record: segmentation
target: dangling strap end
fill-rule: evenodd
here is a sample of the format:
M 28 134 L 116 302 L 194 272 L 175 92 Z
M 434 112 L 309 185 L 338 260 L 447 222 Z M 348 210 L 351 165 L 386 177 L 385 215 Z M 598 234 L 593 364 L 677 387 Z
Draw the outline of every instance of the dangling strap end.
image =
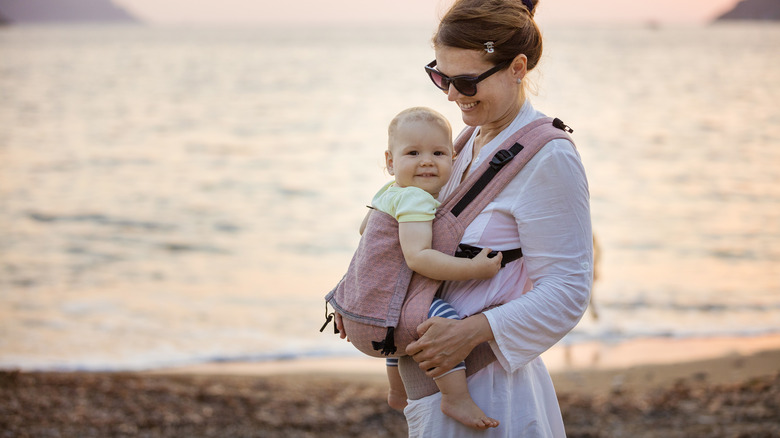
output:
M 324 324 L 322 326 L 319 331 L 322 333 L 330 322 L 333 321 L 333 320 L 335 316 L 335 312 L 332 312 L 328 313 L 328 303 L 326 300 L 326 313 L 325 311 L 326 320 Z M 334 323 L 334 334 L 339 334 L 339 331 L 337 326 L 336 325 L 335 320 Z
M 332 313 L 328 315 L 327 314 L 325 323 L 323 324 L 319 331 L 321 332 L 325 331 L 324 330 L 327 326 L 333 320 L 334 316 L 334 314 Z

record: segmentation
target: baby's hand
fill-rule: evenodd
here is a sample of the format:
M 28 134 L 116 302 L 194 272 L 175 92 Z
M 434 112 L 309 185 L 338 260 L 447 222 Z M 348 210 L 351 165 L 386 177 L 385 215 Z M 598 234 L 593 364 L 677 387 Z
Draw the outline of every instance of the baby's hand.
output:
M 471 260 L 475 267 L 475 279 L 487 279 L 491 278 L 497 274 L 501 267 L 502 256 L 504 255 L 500 252 L 492 258 L 487 256 L 492 250 L 489 248 L 483 248 L 481 252 Z

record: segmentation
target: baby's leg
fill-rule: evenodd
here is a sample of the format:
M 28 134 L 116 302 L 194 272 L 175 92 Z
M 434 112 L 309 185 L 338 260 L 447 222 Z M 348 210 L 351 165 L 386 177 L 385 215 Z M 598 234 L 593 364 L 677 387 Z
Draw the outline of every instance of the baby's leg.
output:
M 407 395 L 398 368 L 398 358 L 386 358 L 388 380 L 390 387 L 388 393 L 388 403 L 391 408 L 398 410 L 403 410 L 407 404 Z
M 442 395 L 441 410 L 445 414 L 467 426 L 477 429 L 485 429 L 499 426 L 499 421 L 489 417 L 476 405 L 469 393 L 466 380 L 465 363 L 461 363 L 446 374 L 435 379 L 437 385 Z M 429 317 L 438 316 L 453 319 L 460 319 L 457 313 L 450 304 L 435 297 L 428 314 Z

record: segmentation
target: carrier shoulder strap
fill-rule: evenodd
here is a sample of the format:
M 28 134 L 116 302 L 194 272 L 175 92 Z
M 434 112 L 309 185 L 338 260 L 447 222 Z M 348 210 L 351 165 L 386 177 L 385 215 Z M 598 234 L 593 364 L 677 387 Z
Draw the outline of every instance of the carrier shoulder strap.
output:
M 473 170 L 469 175 L 441 205 L 438 210 L 449 211 L 462 222 L 468 224 L 488 205 L 535 155 L 549 141 L 560 138 L 573 142 L 568 133 L 574 131 L 558 118 L 543 117 L 532 121 L 506 139 L 498 149 L 490 161 L 486 160 Z M 456 138 L 455 149 L 459 155 L 473 134 L 475 127 L 468 127 Z

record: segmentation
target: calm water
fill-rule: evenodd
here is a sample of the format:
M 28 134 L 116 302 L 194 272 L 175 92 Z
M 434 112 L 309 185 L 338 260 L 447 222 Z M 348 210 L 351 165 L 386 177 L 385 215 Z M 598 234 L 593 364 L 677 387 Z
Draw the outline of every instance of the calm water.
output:
M 325 294 L 341 276 L 358 241 L 357 228 L 371 195 L 388 177 L 381 168 L 387 121 L 405 106 L 427 105 L 447 114 L 457 131 L 463 126 L 457 108 L 430 84 L 421 67 L 433 58 L 428 29 L 174 29 L 94 27 L 0 28 L 0 368 L 53 369 L 133 369 L 204 361 L 357 354 L 351 347 L 317 331 L 323 320 Z M 595 297 L 600 319 L 586 318 L 564 342 L 615 341 L 646 336 L 706 336 L 772 333 L 780 327 L 780 26 L 733 25 L 689 28 L 546 28 L 546 54 L 537 77 L 536 107 L 571 124 L 590 178 L 594 226 L 603 252 Z

